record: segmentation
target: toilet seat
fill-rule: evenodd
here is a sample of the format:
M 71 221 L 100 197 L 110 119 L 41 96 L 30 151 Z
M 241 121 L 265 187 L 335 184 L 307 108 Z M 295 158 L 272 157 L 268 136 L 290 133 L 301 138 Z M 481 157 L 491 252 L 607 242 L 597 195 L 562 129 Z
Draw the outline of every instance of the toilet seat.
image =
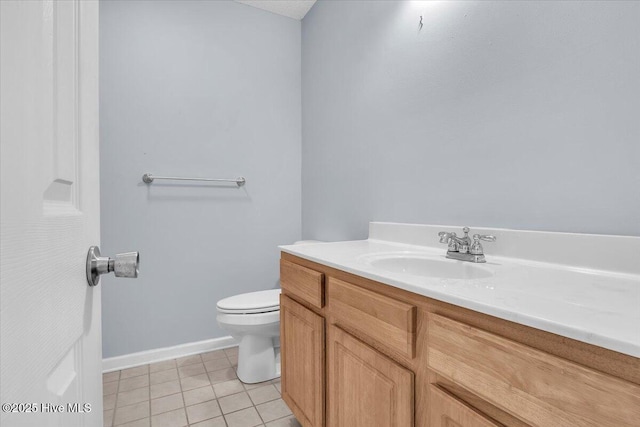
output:
M 225 313 L 218 311 L 216 318 L 219 324 L 223 324 L 227 326 L 245 327 L 252 326 L 260 326 L 275 325 L 279 324 L 280 318 L 280 311 L 275 311 L 260 313 L 255 313 L 248 315 L 243 315 L 243 313 L 239 313 L 235 314 L 231 313 Z
M 273 312 L 280 310 L 279 302 L 279 298 L 281 291 L 280 289 L 273 289 L 271 290 L 245 293 L 222 299 L 217 304 L 217 311 L 221 313 L 242 315 L 243 314 L 256 314 Z

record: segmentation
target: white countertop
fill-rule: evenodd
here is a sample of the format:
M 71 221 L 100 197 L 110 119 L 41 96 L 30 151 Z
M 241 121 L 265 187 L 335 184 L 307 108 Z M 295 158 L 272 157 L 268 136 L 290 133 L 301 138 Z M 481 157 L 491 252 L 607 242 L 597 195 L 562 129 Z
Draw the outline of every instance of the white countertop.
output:
M 380 223 L 372 223 L 368 240 L 280 246 L 282 251 L 302 258 L 431 298 L 633 356 L 640 357 L 640 278 L 635 261 L 640 264 L 640 238 L 619 236 L 597 236 L 556 233 L 523 232 L 514 230 L 472 228 L 472 232 L 490 233 L 507 241 L 548 242 L 550 237 L 569 244 L 578 237 L 584 248 L 580 266 L 552 262 L 533 255 L 528 259 L 501 256 L 499 252 L 509 252 L 510 246 L 504 244 L 491 255 L 491 243 L 484 244 L 487 262 L 476 266 L 490 271 L 491 277 L 472 279 L 449 279 L 392 272 L 372 266 L 369 261 L 382 254 L 397 254 L 443 260 L 448 263 L 460 264 L 460 268 L 472 263 L 445 259 L 446 245 L 426 246 L 405 243 L 416 243 L 416 235 L 438 243 L 436 229 L 449 231 L 456 228 L 437 226 L 416 226 Z M 612 256 L 619 250 L 636 252 L 626 260 L 634 264 L 626 265 L 618 259 L 612 261 L 602 260 L 602 249 L 590 251 L 590 242 L 593 246 L 612 245 L 617 246 L 607 256 Z M 513 252 L 522 254 L 522 248 L 514 248 Z M 608 266 L 615 266 L 617 270 L 603 270 Z M 558 254 L 558 261 L 569 261 Z M 535 252 L 528 243 L 526 250 Z M 590 268 L 591 264 L 597 265 L 598 269 Z

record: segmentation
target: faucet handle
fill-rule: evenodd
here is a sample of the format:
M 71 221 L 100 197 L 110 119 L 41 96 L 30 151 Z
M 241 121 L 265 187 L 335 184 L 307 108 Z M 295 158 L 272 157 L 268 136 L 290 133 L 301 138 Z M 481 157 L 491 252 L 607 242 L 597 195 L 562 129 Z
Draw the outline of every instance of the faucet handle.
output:
M 474 255 L 483 255 L 483 247 L 479 240 L 490 242 L 496 241 L 496 237 L 492 235 L 487 235 L 473 234 L 473 243 L 470 248 L 469 252 Z
M 440 238 L 440 243 L 444 243 L 448 244 L 448 250 L 453 252 L 457 252 L 459 248 L 457 236 L 455 232 L 439 232 L 438 234 Z
M 452 234 L 455 235 L 455 233 L 450 233 L 442 231 L 443 232 L 439 232 L 438 235 L 440 238 L 440 243 L 448 243 L 449 240 L 452 235 Z
M 485 241 L 492 242 L 496 241 L 496 237 L 492 235 L 486 235 L 474 234 L 473 237 L 474 241 L 481 240 Z

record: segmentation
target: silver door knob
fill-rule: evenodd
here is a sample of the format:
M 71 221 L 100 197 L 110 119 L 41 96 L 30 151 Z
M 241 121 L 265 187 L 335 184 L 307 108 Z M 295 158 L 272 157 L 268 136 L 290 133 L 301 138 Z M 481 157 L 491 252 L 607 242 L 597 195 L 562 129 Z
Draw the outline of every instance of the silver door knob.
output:
M 118 254 L 113 258 L 100 256 L 100 251 L 98 246 L 93 246 L 89 248 L 86 264 L 86 273 L 89 286 L 96 286 L 99 282 L 100 275 L 107 273 L 114 272 L 116 277 L 138 278 L 139 268 L 139 252 L 130 252 Z

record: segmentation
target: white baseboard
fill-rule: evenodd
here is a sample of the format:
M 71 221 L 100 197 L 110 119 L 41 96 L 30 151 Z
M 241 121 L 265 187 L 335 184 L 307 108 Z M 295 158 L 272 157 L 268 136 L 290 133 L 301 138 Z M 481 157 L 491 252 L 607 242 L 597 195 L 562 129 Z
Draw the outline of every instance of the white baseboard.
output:
M 175 346 L 155 349 L 134 353 L 113 357 L 103 359 L 103 373 L 115 371 L 132 367 L 158 362 L 205 352 L 217 350 L 232 347 L 237 345 L 237 341 L 230 336 L 182 344 Z

